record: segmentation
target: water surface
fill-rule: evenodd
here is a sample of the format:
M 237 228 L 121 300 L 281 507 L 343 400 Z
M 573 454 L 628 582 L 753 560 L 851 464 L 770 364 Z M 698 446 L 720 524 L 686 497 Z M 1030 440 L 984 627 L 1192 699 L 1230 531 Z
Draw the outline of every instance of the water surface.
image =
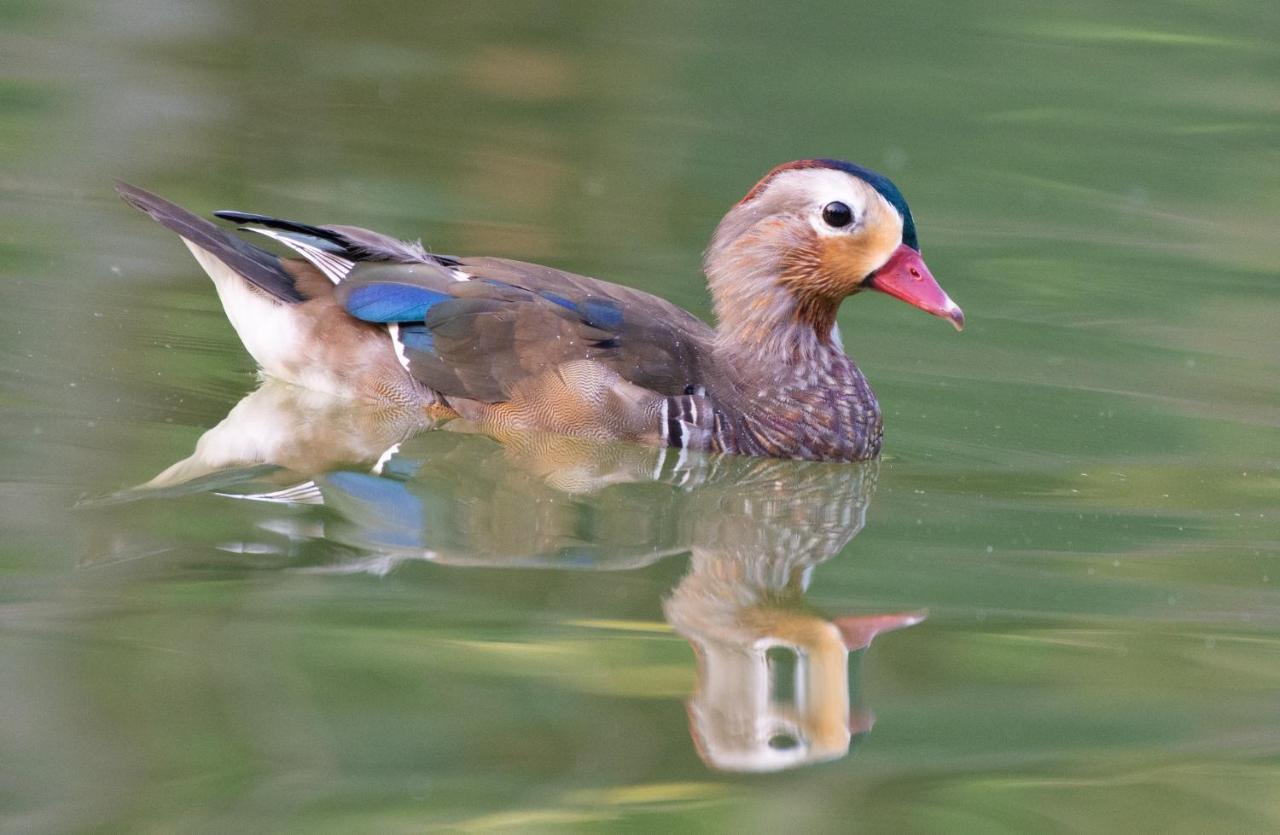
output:
M 1083 3 L 1048 10 L 997 0 L 858 8 L 816 1 L 776 15 L 717 3 L 274 3 L 12 3 L 1 12 L 0 347 L 0 828 L 17 831 L 178 830 L 661 829 L 875 831 L 1274 830 L 1280 826 L 1280 501 L 1280 292 L 1277 11 L 1269 2 Z M 886 460 L 865 468 L 666 457 L 636 448 L 590 448 L 543 439 L 507 444 L 259 384 L 206 279 L 174 238 L 114 198 L 112 177 L 140 183 L 199 211 L 232 208 L 381 228 L 445 251 L 520 257 L 641 286 L 707 316 L 699 255 L 719 215 L 774 163 L 815 154 L 850 158 L 890 175 L 910 198 L 930 268 L 970 318 L 964 333 L 885 298 L 856 298 L 839 316 L 847 348 L 866 371 L 886 409 Z M 225 439 L 259 439 L 258 462 L 227 452 Z M 291 504 L 230 497 L 298 489 Z M 301 437 L 287 454 L 269 441 Z

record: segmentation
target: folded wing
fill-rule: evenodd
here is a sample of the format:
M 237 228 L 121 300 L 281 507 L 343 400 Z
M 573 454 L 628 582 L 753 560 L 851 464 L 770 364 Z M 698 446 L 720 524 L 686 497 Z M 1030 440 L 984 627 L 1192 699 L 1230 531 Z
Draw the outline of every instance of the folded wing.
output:
M 424 384 L 444 395 L 491 403 L 505 401 L 521 381 L 569 362 L 589 360 L 600 364 L 631 383 L 664 395 L 678 395 L 703 384 L 713 331 L 699 319 L 660 298 L 633 289 L 537 265 L 492 258 L 470 258 L 427 263 L 356 263 L 345 275 L 335 294 L 349 314 L 365 321 L 398 324 L 403 353 L 411 373 Z

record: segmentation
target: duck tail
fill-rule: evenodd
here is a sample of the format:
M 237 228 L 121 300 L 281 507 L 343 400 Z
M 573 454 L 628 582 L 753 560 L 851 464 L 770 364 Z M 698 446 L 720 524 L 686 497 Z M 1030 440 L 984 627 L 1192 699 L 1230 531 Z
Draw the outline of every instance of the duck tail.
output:
M 248 352 L 268 375 L 295 381 L 298 358 L 307 356 L 301 313 L 309 296 L 300 291 L 289 268 L 293 264 L 259 248 L 178 206 L 144 190 L 120 182 L 116 188 L 124 199 L 178 235 L 213 282 L 227 317 Z
M 283 266 L 280 258 L 247 242 L 233 234 L 163 198 L 137 187 L 118 181 L 115 186 L 118 193 L 126 202 L 144 212 L 165 227 L 181 236 L 203 267 L 218 281 L 219 276 L 213 274 L 219 263 L 229 270 L 278 301 L 290 304 L 301 302 L 305 298 L 295 285 L 294 278 Z

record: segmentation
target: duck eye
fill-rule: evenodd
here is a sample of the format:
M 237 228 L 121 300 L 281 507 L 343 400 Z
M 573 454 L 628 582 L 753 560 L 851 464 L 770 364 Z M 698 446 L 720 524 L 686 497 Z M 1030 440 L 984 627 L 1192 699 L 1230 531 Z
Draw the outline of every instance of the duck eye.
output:
M 851 209 L 843 202 L 836 201 L 828 204 L 823 208 L 822 213 L 824 222 L 830 226 L 836 228 L 841 228 L 849 225 L 852 221 L 853 217 Z

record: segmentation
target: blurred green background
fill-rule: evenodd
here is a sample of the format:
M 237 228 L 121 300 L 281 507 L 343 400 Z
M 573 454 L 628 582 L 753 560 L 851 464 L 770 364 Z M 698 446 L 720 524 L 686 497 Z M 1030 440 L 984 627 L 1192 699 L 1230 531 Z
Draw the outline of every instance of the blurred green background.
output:
M 431 828 L 757 831 L 1274 831 L 1280 827 L 1280 237 L 1280 7 L 1273 2 L 950 2 L 746 4 L 703 2 L 249 2 L 245 0 L 0 2 L 0 578 L 0 828 L 9 831 L 418 831 Z M 173 237 L 115 199 L 112 178 L 131 180 L 201 212 L 229 208 L 377 228 L 450 252 L 518 257 L 640 286 L 708 315 L 699 254 L 720 215 L 775 163 L 810 155 L 849 158 L 891 176 L 910 199 L 929 266 L 970 319 L 964 333 L 885 298 L 856 298 L 839 316 L 846 347 L 868 374 L 886 411 L 886 453 L 863 533 L 814 569 L 805 604 L 824 615 L 929 610 L 925 623 L 881 638 L 855 664 L 854 699 L 876 714 L 876 728 L 837 761 L 765 776 L 717 772 L 700 759 L 685 712 L 698 672 L 692 645 L 666 623 L 664 603 L 692 568 L 680 552 L 615 571 L 521 569 L 477 556 L 464 524 L 447 560 L 401 560 L 386 572 L 359 562 L 379 550 L 365 535 L 334 536 L 332 511 L 264 506 L 205 494 L 80 510 L 76 500 L 140 483 L 179 458 L 257 384 L 207 279 Z M 695 492 L 666 494 L 635 511 L 658 528 L 693 511 Z M 515 494 L 608 515 L 623 497 L 544 494 L 528 484 Z M 421 499 L 430 516 L 485 511 L 485 491 Z M 430 474 L 437 441 L 424 436 L 405 455 Z M 598 532 L 577 528 L 573 540 L 608 557 Z

